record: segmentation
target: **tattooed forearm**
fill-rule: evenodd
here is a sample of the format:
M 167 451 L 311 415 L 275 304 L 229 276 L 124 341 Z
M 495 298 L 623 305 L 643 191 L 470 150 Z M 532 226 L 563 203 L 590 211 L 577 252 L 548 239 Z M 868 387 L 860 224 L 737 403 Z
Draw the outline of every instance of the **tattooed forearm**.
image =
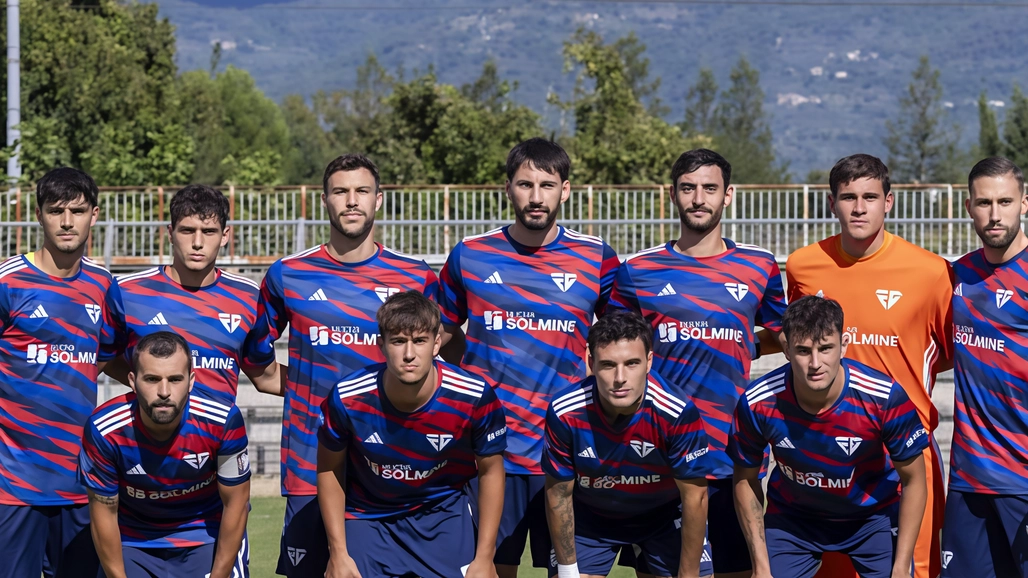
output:
M 89 497 L 92 501 L 102 504 L 109 507 L 116 507 L 119 503 L 119 499 L 117 495 L 111 496 L 104 496 L 93 493 L 91 493 Z
M 576 563 L 575 534 L 575 526 L 573 502 L 573 481 L 561 482 L 554 481 L 548 484 L 546 492 L 547 504 L 547 517 L 556 560 L 561 565 Z

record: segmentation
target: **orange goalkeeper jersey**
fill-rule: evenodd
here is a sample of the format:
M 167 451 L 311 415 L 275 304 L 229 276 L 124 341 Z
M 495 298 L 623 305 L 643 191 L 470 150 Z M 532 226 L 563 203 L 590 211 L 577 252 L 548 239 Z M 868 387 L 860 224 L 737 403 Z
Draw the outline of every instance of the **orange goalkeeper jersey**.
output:
M 931 401 L 931 393 L 937 373 L 952 367 L 952 275 L 950 265 L 945 259 L 886 232 L 883 246 L 870 256 L 856 259 L 843 252 L 839 234 L 795 251 L 788 259 L 786 270 L 789 302 L 805 295 L 820 295 L 837 301 L 843 306 L 846 330 L 852 340 L 845 356 L 886 372 L 903 387 L 915 405 L 924 424 L 933 432 L 938 424 L 938 413 Z

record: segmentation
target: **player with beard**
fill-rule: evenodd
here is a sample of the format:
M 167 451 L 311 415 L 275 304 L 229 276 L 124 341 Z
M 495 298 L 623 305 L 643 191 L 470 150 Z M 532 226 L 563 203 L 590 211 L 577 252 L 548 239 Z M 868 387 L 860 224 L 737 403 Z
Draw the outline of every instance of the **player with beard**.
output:
M 79 479 L 89 492 L 93 538 L 107 578 L 148 578 L 160 576 L 205 576 L 209 578 L 245 578 L 248 574 L 244 560 L 250 474 L 246 432 L 240 411 L 234 404 L 223 404 L 195 389 L 189 346 L 181 336 L 163 330 L 143 337 L 135 348 L 129 380 L 133 391 L 112 399 L 93 412 L 82 436 L 83 450 L 79 457 Z
M 267 367 L 275 361 L 274 341 L 289 327 L 289 360 L 286 379 L 281 456 L 282 492 L 288 499 L 277 573 L 289 576 L 321 576 L 326 570 L 328 547 L 316 495 L 317 429 L 321 413 L 320 407 L 338 377 L 382 361 L 375 313 L 389 295 L 415 289 L 436 300 L 439 280 L 424 261 L 401 255 L 375 242 L 373 234 L 374 218 L 382 203 L 377 166 L 364 155 L 348 154 L 331 161 L 324 174 L 322 199 L 331 225 L 329 242 L 280 260 L 270 267 L 262 283 L 255 324 L 244 345 L 244 361 L 256 367 Z
M 731 482 L 733 467 L 726 449 L 734 409 L 749 380 L 751 361 L 761 353 L 781 351 L 777 337 L 786 305 L 779 267 L 773 254 L 759 247 L 737 243 L 722 236 L 721 213 L 734 199 L 735 189 L 730 185 L 731 165 L 718 153 L 703 148 L 684 152 L 672 167 L 671 201 L 677 206 L 682 225 L 680 239 L 643 251 L 627 260 L 617 273 L 610 305 L 639 311 L 654 329 L 653 369 L 683 398 L 694 402 L 703 417 L 710 443 L 708 530 L 716 577 L 749 577 L 750 560 L 735 512 Z M 755 334 L 755 326 L 766 329 Z
M 839 160 L 830 173 L 829 207 L 841 223 L 841 233 L 791 253 L 785 270 L 790 301 L 809 294 L 838 300 L 848 315 L 845 331 L 851 335 L 847 356 L 891 376 L 906 390 L 929 434 L 938 426 L 938 412 L 930 398 L 937 374 L 949 368 L 952 362 L 952 272 L 947 260 L 885 231 L 885 218 L 894 203 L 888 168 L 879 158 L 860 153 Z M 934 442 L 925 451 L 929 497 L 914 556 L 916 578 L 935 578 L 941 569 L 939 540 L 945 499 L 939 448 Z M 834 554 L 826 555 L 819 576 L 825 578 L 853 577 L 854 571 L 847 558 Z
M 500 578 L 515 578 L 529 533 L 534 567 L 548 568 L 551 548 L 544 507 L 544 477 L 541 465 L 546 411 L 553 395 L 586 375 L 586 341 L 593 316 L 605 306 L 619 262 L 613 250 L 601 239 L 558 226 L 557 215 L 570 193 L 570 158 L 558 144 L 538 137 L 519 143 L 508 153 L 506 193 L 517 218 L 513 224 L 462 240 L 452 251 L 441 274 L 444 342 L 460 334 L 460 326 L 467 321 L 468 340 L 462 366 L 483 376 L 502 402 L 507 417 L 506 490 L 495 561 Z
M 123 349 L 121 300 L 117 284 L 107 270 L 84 257 L 91 227 L 99 215 L 97 186 L 90 176 L 73 168 L 58 168 L 47 173 L 37 182 L 35 215 L 42 228 L 43 245 L 35 252 L 9 258 L 0 265 L 0 412 L 0 537 L 7 551 L 0 559 L 0 575 L 24 577 L 53 576 L 96 576 L 99 565 L 89 534 L 87 496 L 75 473 L 82 429 L 97 403 L 97 373 Z
M 1028 208 L 1022 170 L 1007 158 L 993 157 L 978 162 L 969 174 L 969 199 L 964 203 L 984 247 L 961 258 L 953 266 L 957 284 L 953 297 L 955 380 L 955 410 L 949 486 L 942 539 L 942 577 L 953 578 L 968 576 L 995 577 L 1028 577 L 1028 541 L 1025 534 L 1028 516 L 1028 364 L 1028 242 L 1020 222 Z

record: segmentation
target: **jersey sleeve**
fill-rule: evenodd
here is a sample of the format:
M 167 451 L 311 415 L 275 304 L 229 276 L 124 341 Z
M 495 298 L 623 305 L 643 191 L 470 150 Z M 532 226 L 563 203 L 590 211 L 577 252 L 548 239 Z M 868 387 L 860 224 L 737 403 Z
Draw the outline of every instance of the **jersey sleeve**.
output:
M 787 306 L 787 302 L 780 269 L 777 262 L 773 262 L 769 275 L 768 282 L 759 308 L 757 312 L 755 323 L 760 326 L 770 331 L 781 331 L 781 321 Z
M 626 262 L 619 267 L 616 273 L 606 311 L 612 311 L 618 309 L 625 309 L 640 312 L 640 308 L 634 281 L 631 275 L 631 265 Z
M 6 283 L 0 282 L 0 336 L 10 325 L 10 312 L 11 308 L 10 289 Z
M 109 361 L 126 352 L 128 341 L 126 314 L 121 290 L 117 280 L 112 278 L 111 283 L 105 295 L 105 304 L 103 314 L 103 322 L 100 333 L 98 354 L 96 358 L 100 361 Z
M 544 472 L 548 475 L 560 481 L 574 480 L 575 474 L 572 449 L 573 443 L 571 428 L 558 417 L 551 404 L 547 412 L 545 424 L 544 452 L 541 465 Z
M 322 404 L 321 409 L 322 416 L 318 430 L 318 437 L 322 444 L 331 451 L 338 452 L 346 449 L 351 438 L 351 424 L 344 406 L 340 398 L 335 392 L 335 388 L 331 388 L 331 392 Z
M 114 496 L 118 494 L 120 482 L 117 466 L 117 449 L 100 434 L 94 423 L 90 419 L 84 430 L 82 441 L 82 450 L 79 454 L 79 460 L 77 474 L 79 482 L 97 494 L 104 496 Z
M 506 450 L 506 420 L 503 408 L 493 389 L 487 385 L 474 410 L 472 435 L 474 452 L 476 456 L 487 456 L 501 454 Z
M 933 300 L 935 301 L 934 314 L 931 320 L 930 334 L 938 349 L 938 356 L 933 370 L 937 373 L 953 368 L 954 343 L 953 338 L 953 313 L 952 306 L 955 277 L 951 264 L 946 262 L 944 275 L 934 284 Z
M 747 468 L 760 468 L 763 464 L 764 452 L 768 444 L 757 422 L 757 418 L 748 402 L 747 398 L 744 394 L 739 400 L 736 407 L 728 440 L 727 452 L 735 464 Z
M 250 479 L 250 469 L 247 449 L 248 441 L 243 418 L 237 406 L 232 405 L 227 418 L 218 452 L 218 482 L 223 485 L 238 485 Z
M 435 272 L 426 264 L 426 273 L 424 282 L 423 293 L 424 295 L 434 302 L 438 303 L 440 300 L 440 286 L 439 279 Z
M 917 413 L 916 408 L 903 388 L 898 384 L 894 382 L 891 389 L 889 398 L 884 403 L 881 409 L 880 421 L 882 432 L 882 440 L 891 457 L 895 461 L 905 461 L 913 458 L 922 453 L 928 446 L 930 442 L 928 432 L 924 427 Z
M 600 288 L 599 295 L 595 311 L 600 312 L 604 311 L 609 303 L 617 273 L 621 267 L 621 263 L 614 249 L 604 242 L 602 246 L 602 258 L 600 270 Z
M 787 302 L 794 302 L 803 296 L 804 296 L 801 285 L 796 281 L 795 270 L 799 267 L 794 255 L 787 260 L 786 267 L 786 284 L 788 293 L 787 296 Z
M 439 301 L 442 314 L 442 320 L 444 324 L 461 326 L 467 319 L 467 296 L 463 281 L 460 259 L 460 254 L 464 243 L 458 243 L 450 253 L 440 275 Z
M 671 424 L 668 434 L 668 460 L 676 479 L 682 480 L 704 478 L 713 471 L 706 457 L 709 451 L 709 441 L 699 412 L 694 404 L 688 403 Z
M 243 358 L 248 366 L 263 367 L 276 360 L 274 345 L 288 323 L 281 277 L 281 261 L 270 267 L 262 282 L 257 307 L 257 316 L 253 327 L 246 337 L 243 348 Z

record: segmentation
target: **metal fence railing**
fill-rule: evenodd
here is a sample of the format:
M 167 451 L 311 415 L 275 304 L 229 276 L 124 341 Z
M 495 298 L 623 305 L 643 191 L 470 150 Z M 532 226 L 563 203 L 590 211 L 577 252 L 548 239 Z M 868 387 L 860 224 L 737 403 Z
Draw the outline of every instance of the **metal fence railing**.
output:
M 459 239 L 511 222 L 514 215 L 501 186 L 383 186 L 383 206 L 377 217 L 376 238 L 393 249 L 439 263 Z M 223 187 L 229 199 L 233 236 L 222 257 L 223 263 L 261 269 L 281 257 L 327 240 L 328 224 L 319 186 L 264 187 L 263 189 Z M 737 241 L 764 246 L 783 259 L 795 249 L 837 232 L 836 220 L 829 210 L 827 187 L 811 185 L 749 186 L 738 186 L 735 201 L 725 211 L 726 234 Z M 603 237 L 620 255 L 629 255 L 677 236 L 680 222 L 664 186 L 591 186 L 576 186 L 561 210 L 560 222 L 582 232 Z M 90 242 L 89 254 L 117 270 L 131 269 L 169 261 L 170 249 L 166 228 L 169 202 L 175 188 L 103 188 L 100 195 L 101 213 Z M 957 185 L 894 185 L 895 202 L 887 227 L 910 241 L 946 257 L 956 257 L 979 245 L 962 208 L 968 189 Z M 35 221 L 35 196 L 29 191 L 0 192 L 0 251 L 7 255 L 24 252 L 39 244 L 41 232 Z

